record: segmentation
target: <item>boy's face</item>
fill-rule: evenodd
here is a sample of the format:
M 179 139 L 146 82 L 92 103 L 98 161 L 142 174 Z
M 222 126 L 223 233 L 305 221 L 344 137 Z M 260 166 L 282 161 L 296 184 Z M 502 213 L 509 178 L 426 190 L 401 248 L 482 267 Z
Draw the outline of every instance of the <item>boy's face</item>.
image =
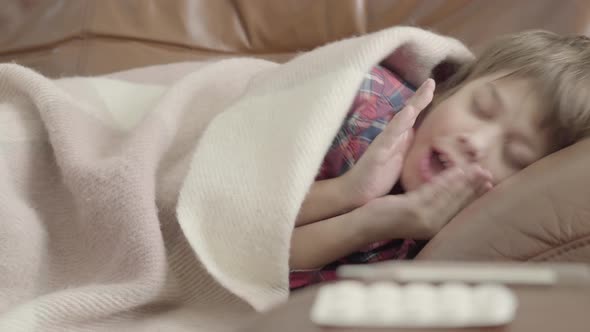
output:
M 475 162 L 490 172 L 493 178 L 494 185 L 553 151 L 554 147 L 551 143 L 548 131 L 540 128 L 542 108 L 542 101 L 530 80 L 506 77 L 501 73 L 483 77 L 469 82 L 455 93 L 433 107 L 418 128 L 414 140 L 405 160 L 401 175 L 401 183 L 406 191 L 414 190 L 444 169 L 453 165 L 461 167 Z

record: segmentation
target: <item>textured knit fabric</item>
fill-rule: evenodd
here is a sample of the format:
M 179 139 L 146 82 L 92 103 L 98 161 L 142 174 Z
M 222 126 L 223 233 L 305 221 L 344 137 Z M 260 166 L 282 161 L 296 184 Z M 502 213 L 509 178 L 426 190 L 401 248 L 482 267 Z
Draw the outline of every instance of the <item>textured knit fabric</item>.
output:
M 342 175 L 351 168 L 367 149 L 369 145 L 391 120 L 395 114 L 405 106 L 409 98 L 414 94 L 415 88 L 411 87 L 397 75 L 382 66 L 375 66 L 364 78 L 351 107 L 322 164 L 316 180 L 320 180 L 332 178 Z M 320 269 L 290 271 L 290 289 L 300 288 L 317 282 L 333 280 L 337 277 L 335 271 L 338 266 L 344 264 L 360 264 L 371 263 L 391 259 L 405 259 L 416 250 L 417 243 L 412 240 L 393 240 L 374 243 L 362 250 L 349 255 Z
M 289 245 L 297 213 L 366 73 L 383 59 L 415 87 L 431 75 L 432 68 L 444 60 L 455 62 L 469 61 L 473 57 L 460 42 L 415 28 L 398 27 L 327 45 L 282 64 L 252 59 L 233 59 L 207 65 L 167 87 L 144 86 L 103 79 L 79 78 L 52 80 L 14 64 L 0 64 L 0 331 L 233 331 L 257 311 L 266 310 L 289 298 Z

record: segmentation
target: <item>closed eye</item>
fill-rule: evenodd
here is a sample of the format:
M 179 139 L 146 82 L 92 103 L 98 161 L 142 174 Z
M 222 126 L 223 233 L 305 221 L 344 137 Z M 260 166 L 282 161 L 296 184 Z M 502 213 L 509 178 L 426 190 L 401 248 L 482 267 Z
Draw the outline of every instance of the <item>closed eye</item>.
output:
M 515 156 L 511 155 L 507 157 L 508 158 L 510 165 L 513 169 L 520 170 L 524 169 L 525 168 L 530 164 Z
M 531 164 L 531 160 L 528 156 L 529 154 L 524 146 L 520 146 L 520 144 L 514 141 L 509 141 L 505 143 L 504 150 L 504 158 L 507 164 L 513 169 L 517 170 L 521 170 L 525 168 Z
M 494 108 L 483 104 L 478 98 L 474 98 L 472 102 L 472 109 L 475 114 L 482 119 L 489 120 L 493 119 L 496 116 L 497 112 Z

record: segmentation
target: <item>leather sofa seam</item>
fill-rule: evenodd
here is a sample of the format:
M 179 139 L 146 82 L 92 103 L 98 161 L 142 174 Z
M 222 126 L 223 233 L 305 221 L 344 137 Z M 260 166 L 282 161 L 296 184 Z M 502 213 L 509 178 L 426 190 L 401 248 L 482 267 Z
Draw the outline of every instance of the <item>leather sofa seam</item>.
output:
M 33 53 L 46 50 L 50 50 L 61 46 L 67 44 L 72 41 L 83 40 L 106 40 L 128 42 L 139 42 L 148 45 L 152 45 L 170 47 L 191 51 L 198 51 L 214 53 L 220 55 L 245 54 L 255 55 L 270 54 L 290 54 L 296 51 L 284 51 L 262 52 L 249 50 L 245 52 L 239 50 L 231 51 L 227 51 L 194 46 L 169 42 L 148 39 L 133 37 L 119 37 L 103 34 L 86 34 L 84 35 L 78 35 L 64 38 L 60 40 L 35 46 L 21 48 L 8 51 L 0 52 L 0 56 L 19 55 L 29 53 Z
M 526 260 L 533 261 L 545 261 L 554 259 L 564 255 L 570 252 L 584 248 L 590 246 L 590 235 L 586 235 L 578 239 L 570 242 L 566 244 L 551 248 L 541 253 L 532 256 Z

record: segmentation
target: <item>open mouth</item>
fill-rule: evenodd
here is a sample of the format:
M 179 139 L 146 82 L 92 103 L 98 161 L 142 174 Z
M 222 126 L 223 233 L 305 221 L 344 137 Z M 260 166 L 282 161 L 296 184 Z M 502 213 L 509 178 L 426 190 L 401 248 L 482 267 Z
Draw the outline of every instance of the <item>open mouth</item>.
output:
M 421 174 L 423 178 L 426 182 L 430 181 L 433 177 L 437 175 L 446 169 L 453 166 L 453 163 L 448 156 L 448 155 L 438 150 L 433 148 L 425 157 L 422 162 L 420 167 L 421 169 Z

